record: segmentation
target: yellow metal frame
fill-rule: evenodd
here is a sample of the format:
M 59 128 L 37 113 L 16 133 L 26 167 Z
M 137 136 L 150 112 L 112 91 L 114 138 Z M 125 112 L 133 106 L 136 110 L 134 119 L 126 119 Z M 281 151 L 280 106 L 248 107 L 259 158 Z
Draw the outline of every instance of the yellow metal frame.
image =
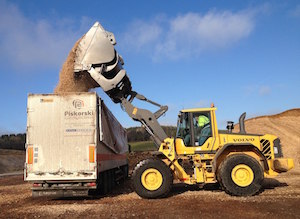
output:
M 184 109 L 179 112 L 197 112 L 210 111 L 214 111 L 218 109 L 214 107 L 212 108 L 198 108 Z
M 234 151 L 226 151 L 217 158 L 218 165 L 230 155 L 240 153 L 246 154 L 254 158 L 264 167 L 262 160 L 262 155 L 254 150 L 245 150 L 240 144 L 247 144 L 252 145 L 262 151 L 260 140 L 263 138 L 269 140 L 272 145 L 274 140 L 278 137 L 267 134 L 263 136 L 253 135 L 225 134 L 219 134 L 215 112 L 217 108 L 213 107 L 214 108 L 199 108 L 180 110 L 184 113 L 193 113 L 197 112 L 210 111 L 211 119 L 212 137 L 208 138 L 202 146 L 185 146 L 182 139 L 166 138 L 160 146 L 159 151 L 165 155 L 166 159 L 162 159 L 171 169 L 173 172 L 174 178 L 179 180 L 187 184 L 204 183 L 211 183 L 216 182 L 215 172 L 207 171 L 206 161 L 210 161 L 214 160 L 216 154 L 205 153 L 197 154 L 197 152 L 210 151 L 217 151 L 225 145 L 228 144 L 237 145 Z M 238 186 L 245 187 L 251 184 L 254 179 L 254 174 L 250 167 L 241 164 L 236 166 L 233 170 L 231 174 L 233 180 Z M 278 175 L 278 170 L 274 167 L 275 160 L 277 165 L 282 166 L 283 169 L 289 170 L 294 167 L 293 159 L 287 159 L 283 158 L 279 159 L 274 159 L 274 154 L 273 147 L 271 146 L 272 159 L 266 161 L 270 170 L 264 169 L 264 173 L 265 177 L 272 177 Z M 191 175 L 187 174 L 183 167 L 178 163 L 178 159 L 186 159 L 192 157 L 194 164 L 194 173 Z

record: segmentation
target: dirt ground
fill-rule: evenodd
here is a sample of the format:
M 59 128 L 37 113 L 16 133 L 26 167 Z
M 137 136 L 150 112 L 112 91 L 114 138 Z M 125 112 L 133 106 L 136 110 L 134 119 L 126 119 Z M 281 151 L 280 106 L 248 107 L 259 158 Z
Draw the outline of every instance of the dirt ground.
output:
M 24 168 L 25 156 L 25 151 L 16 150 L 12 150 L 0 149 L 0 174 L 13 172 L 20 171 Z
M 35 198 L 31 198 L 31 184 L 23 182 L 23 176 L 13 176 L 0 178 L 0 218 L 88 218 L 174 218 L 300 218 L 300 172 L 294 171 L 281 175 L 275 179 L 265 180 L 264 189 L 260 194 L 252 197 L 233 197 L 220 190 L 217 185 L 202 188 L 180 184 L 175 185 L 169 197 L 163 199 L 149 200 L 141 198 L 131 190 L 130 179 L 118 186 L 109 194 L 105 196 L 65 199 Z M 134 160 L 131 166 L 138 161 Z

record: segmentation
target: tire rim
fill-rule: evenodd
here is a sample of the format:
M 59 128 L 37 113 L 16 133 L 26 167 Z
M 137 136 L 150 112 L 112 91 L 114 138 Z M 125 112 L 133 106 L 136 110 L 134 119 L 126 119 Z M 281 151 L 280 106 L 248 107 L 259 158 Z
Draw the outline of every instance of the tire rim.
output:
M 152 191 L 156 190 L 162 185 L 163 179 L 162 175 L 157 169 L 151 168 L 146 170 L 145 170 L 142 175 L 141 178 L 142 185 L 148 190 Z
M 246 187 L 250 185 L 253 182 L 254 178 L 254 174 L 251 168 L 248 166 L 244 164 L 239 164 L 232 169 L 231 176 L 232 179 L 235 184 L 241 187 Z

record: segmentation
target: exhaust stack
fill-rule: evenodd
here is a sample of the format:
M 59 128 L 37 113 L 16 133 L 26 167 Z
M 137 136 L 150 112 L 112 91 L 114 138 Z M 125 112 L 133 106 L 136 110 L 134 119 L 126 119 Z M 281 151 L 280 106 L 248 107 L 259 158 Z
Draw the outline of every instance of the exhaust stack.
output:
M 240 116 L 239 121 L 240 132 L 238 133 L 242 134 L 246 134 L 244 120 L 246 116 L 246 112 L 245 112 Z

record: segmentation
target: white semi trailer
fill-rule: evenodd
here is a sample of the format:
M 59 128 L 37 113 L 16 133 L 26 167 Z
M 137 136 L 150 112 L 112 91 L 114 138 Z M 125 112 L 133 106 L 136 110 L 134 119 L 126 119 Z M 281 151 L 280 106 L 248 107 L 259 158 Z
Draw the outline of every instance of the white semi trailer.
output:
M 96 93 L 72 93 L 64 95 L 46 94 L 31 94 L 28 96 L 27 119 L 26 158 L 24 173 L 24 179 L 29 182 L 33 183 L 32 191 L 33 196 L 78 196 L 87 195 L 90 190 L 101 189 L 104 193 L 111 189 L 116 180 L 128 176 L 128 162 L 127 157 L 128 147 L 126 131 L 108 109 Z

